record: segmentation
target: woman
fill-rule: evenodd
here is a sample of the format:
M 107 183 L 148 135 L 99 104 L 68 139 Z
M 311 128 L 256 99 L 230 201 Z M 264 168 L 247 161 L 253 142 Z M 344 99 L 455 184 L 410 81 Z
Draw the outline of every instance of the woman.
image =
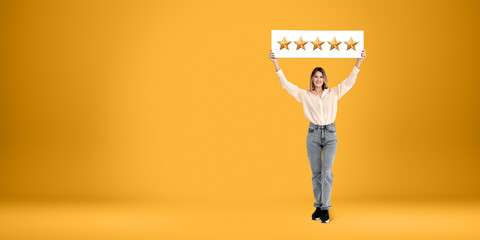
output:
M 362 50 L 361 57 L 357 61 L 351 73 L 345 80 L 335 87 L 329 88 L 326 74 L 323 68 L 319 67 L 315 68 L 312 73 L 310 79 L 310 88 L 306 90 L 300 88 L 288 81 L 280 68 L 279 64 L 272 51 L 270 51 L 270 60 L 274 63 L 281 86 L 299 102 L 303 104 L 304 113 L 306 117 L 310 122 L 307 137 L 307 151 L 312 173 L 312 182 L 315 201 L 314 206 L 316 209 L 312 216 L 312 220 L 319 220 L 323 223 L 329 222 L 330 199 L 333 179 L 332 167 L 336 151 L 337 141 L 335 122 L 337 107 L 337 102 L 345 93 L 351 89 L 356 80 L 360 67 L 361 62 L 366 58 L 366 50 Z

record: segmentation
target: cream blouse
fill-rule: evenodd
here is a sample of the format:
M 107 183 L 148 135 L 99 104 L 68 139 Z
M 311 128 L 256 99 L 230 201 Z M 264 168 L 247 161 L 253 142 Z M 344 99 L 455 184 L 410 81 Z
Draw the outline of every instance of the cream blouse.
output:
M 345 80 L 338 85 L 332 88 L 324 89 L 321 97 L 307 90 L 302 89 L 288 81 L 283 73 L 282 69 L 275 71 L 279 79 L 281 86 L 286 89 L 288 93 L 292 95 L 297 101 L 302 103 L 305 116 L 309 121 L 318 125 L 326 125 L 335 121 L 337 110 L 337 102 L 345 93 L 351 89 L 355 82 L 360 69 L 354 66 L 353 70 Z

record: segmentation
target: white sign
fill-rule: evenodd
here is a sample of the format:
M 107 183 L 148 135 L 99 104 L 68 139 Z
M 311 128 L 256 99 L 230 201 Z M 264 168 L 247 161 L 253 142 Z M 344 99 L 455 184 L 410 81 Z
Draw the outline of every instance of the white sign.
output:
M 271 48 L 275 58 L 361 58 L 361 53 L 364 48 L 364 31 L 325 31 L 303 30 L 271 30 Z

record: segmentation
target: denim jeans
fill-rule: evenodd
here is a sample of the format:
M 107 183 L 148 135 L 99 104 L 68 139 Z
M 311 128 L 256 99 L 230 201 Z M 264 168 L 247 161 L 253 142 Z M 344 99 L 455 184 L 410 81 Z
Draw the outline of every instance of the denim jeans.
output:
M 330 202 L 333 178 L 332 167 L 336 152 L 337 140 L 335 122 L 325 125 L 318 125 L 311 122 L 310 123 L 307 136 L 307 149 L 310 166 L 311 166 L 313 191 L 315 200 L 314 207 L 319 207 L 323 210 L 330 210 L 331 206 Z

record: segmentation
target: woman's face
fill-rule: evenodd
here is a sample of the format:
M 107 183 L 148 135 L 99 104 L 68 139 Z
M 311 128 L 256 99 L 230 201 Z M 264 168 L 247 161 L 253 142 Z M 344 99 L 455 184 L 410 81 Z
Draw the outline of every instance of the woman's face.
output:
M 316 71 L 313 77 L 313 81 L 316 88 L 320 88 L 320 90 L 324 82 L 324 80 L 322 72 L 318 71 Z

